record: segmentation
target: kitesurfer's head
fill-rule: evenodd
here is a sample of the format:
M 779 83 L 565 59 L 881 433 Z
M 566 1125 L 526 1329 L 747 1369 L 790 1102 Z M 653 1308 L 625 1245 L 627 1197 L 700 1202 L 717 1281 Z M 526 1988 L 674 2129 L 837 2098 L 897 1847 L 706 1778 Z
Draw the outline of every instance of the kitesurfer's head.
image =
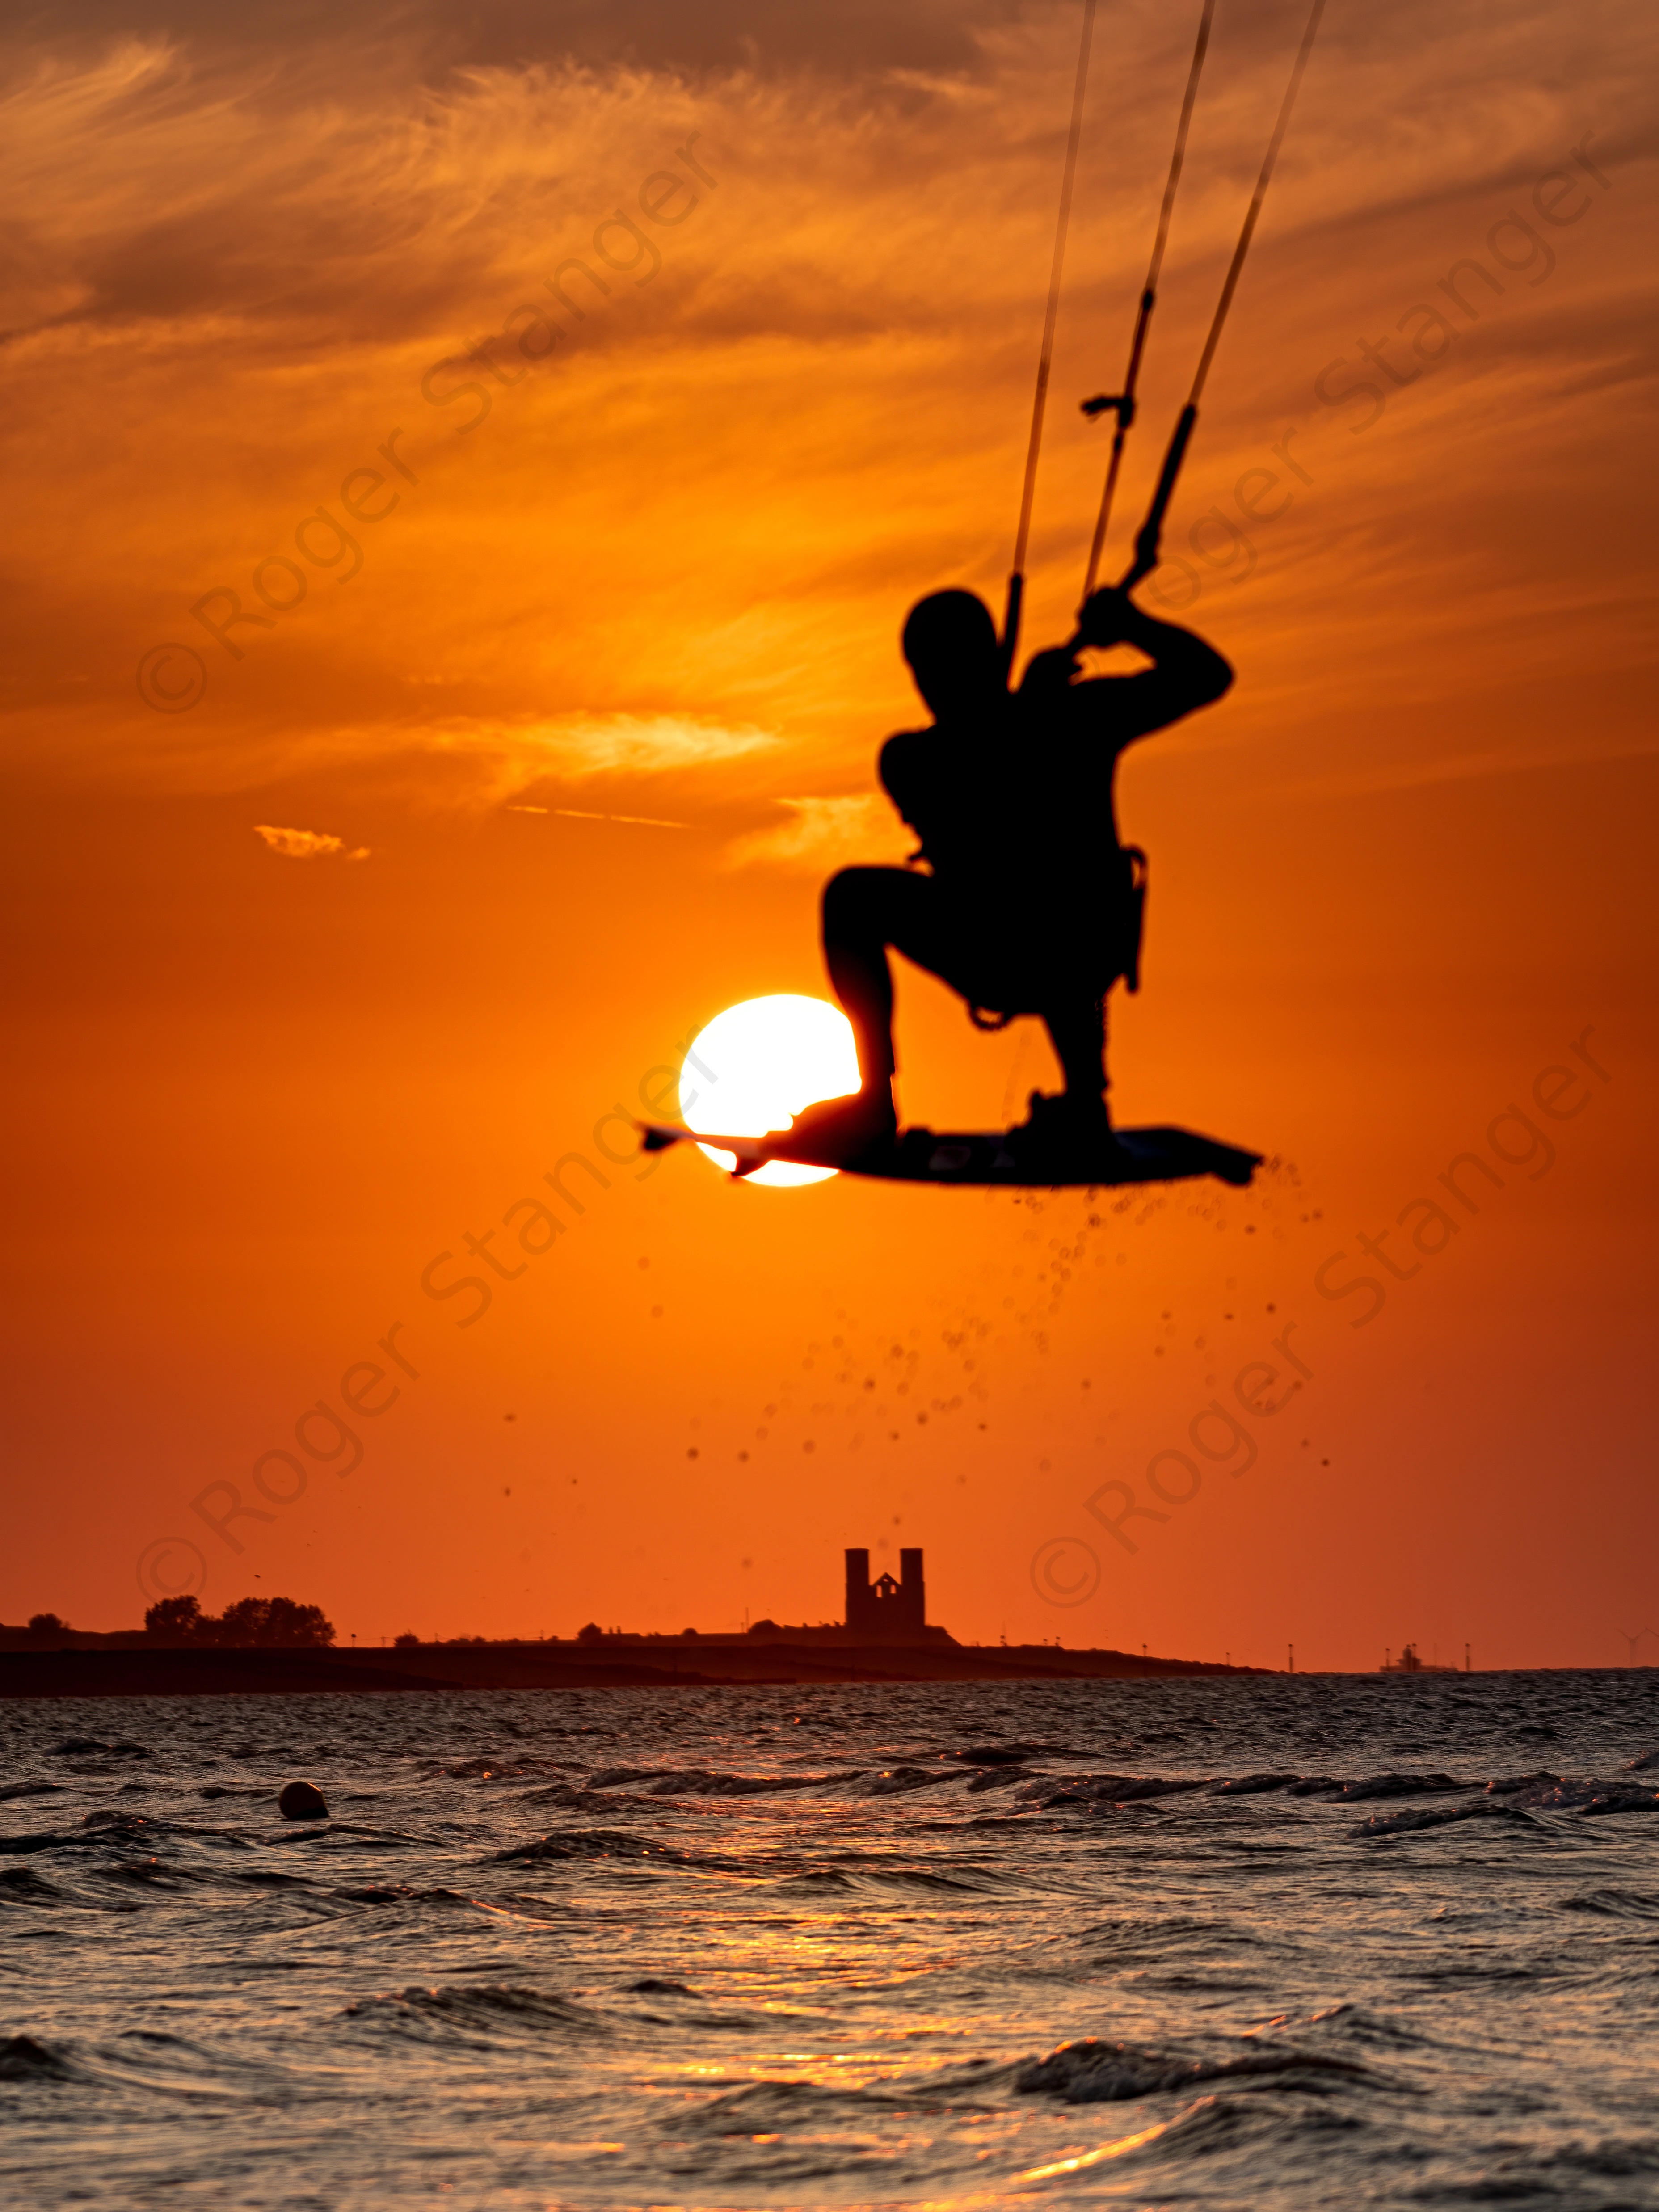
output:
M 954 589 L 928 594 L 912 609 L 902 631 L 902 649 L 921 696 L 938 719 L 952 718 L 982 706 L 988 693 L 1006 688 L 994 618 L 983 601 L 972 592 Z

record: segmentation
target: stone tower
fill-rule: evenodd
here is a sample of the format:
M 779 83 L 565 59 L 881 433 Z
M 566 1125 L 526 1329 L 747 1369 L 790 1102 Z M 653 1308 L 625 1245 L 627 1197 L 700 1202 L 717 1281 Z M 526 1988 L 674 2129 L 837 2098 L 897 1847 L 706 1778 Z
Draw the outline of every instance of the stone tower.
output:
M 901 1550 L 899 1580 L 884 1572 L 872 1583 L 869 1571 L 870 1554 L 866 1548 L 848 1548 L 846 1552 L 846 1627 L 849 1632 L 880 1637 L 918 1637 L 926 1630 L 926 1603 L 922 1549 L 908 1547 Z

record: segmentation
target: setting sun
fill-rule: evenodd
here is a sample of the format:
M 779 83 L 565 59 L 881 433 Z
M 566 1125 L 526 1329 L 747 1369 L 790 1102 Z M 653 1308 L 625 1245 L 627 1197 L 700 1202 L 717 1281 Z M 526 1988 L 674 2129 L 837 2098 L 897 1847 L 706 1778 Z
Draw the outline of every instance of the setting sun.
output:
M 860 1076 L 851 1025 L 840 1011 L 822 1000 L 798 994 L 777 994 L 738 1003 L 719 1015 L 701 1031 L 689 1050 L 681 1077 L 681 1110 L 687 1127 L 697 1132 L 757 1136 L 783 1130 L 809 1105 L 857 1091 Z M 837 1170 L 774 1161 L 744 1179 L 750 1184 L 775 1188 L 798 1187 L 830 1180 Z M 709 1159 L 729 1171 L 737 1164 L 733 1153 L 706 1145 L 700 1147 Z

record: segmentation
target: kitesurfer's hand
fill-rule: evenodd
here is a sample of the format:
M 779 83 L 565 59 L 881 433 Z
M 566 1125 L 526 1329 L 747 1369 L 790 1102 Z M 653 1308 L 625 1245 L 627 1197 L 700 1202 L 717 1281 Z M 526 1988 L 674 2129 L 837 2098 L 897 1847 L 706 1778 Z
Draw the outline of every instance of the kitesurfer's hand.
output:
M 1135 613 L 1122 591 L 1110 586 L 1098 589 L 1085 604 L 1079 618 L 1078 636 L 1080 643 L 1103 650 L 1123 641 Z
M 1027 665 L 1019 686 L 1020 695 L 1027 696 L 1043 690 L 1052 692 L 1070 688 L 1078 676 L 1078 653 L 1073 646 L 1048 649 L 1033 655 Z

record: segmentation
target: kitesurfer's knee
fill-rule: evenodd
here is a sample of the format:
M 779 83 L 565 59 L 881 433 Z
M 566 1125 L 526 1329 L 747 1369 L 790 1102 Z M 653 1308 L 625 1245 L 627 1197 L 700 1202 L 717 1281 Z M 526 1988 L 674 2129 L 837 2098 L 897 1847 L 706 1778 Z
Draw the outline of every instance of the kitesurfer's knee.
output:
M 826 943 L 848 943 L 886 940 L 891 899 L 887 896 L 886 879 L 902 872 L 875 866 L 851 866 L 839 871 L 824 887 L 822 907 L 823 936 Z
M 863 872 L 854 867 L 837 872 L 825 884 L 822 894 L 821 908 L 823 938 L 827 940 L 842 940 L 854 933 L 851 926 L 858 908 L 859 896 L 856 878 Z

